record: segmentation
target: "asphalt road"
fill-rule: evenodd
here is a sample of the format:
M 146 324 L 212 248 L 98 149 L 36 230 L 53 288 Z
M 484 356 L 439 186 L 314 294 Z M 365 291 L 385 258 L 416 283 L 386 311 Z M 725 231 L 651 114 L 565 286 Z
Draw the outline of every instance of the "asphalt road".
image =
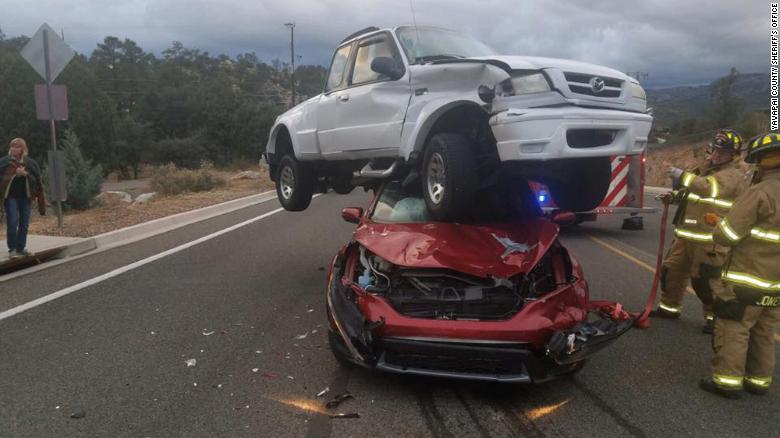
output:
M 305 213 L 278 212 L 160 258 L 123 267 L 278 209 L 276 200 L 149 239 L 0 283 L 0 312 L 110 272 L 118 273 L 60 298 L 0 321 L 0 437 L 86 436 L 90 437 L 357 436 L 453 437 L 458 436 L 770 436 L 776 429 L 776 415 L 780 410 L 780 391 L 776 387 L 765 397 L 747 396 L 736 403 L 699 391 L 696 381 L 707 374 L 711 339 L 700 333 L 701 312 L 695 297 L 689 294 L 681 321 L 653 321 L 650 330 L 632 330 L 611 347 L 597 354 L 577 376 L 537 386 L 491 385 L 387 375 L 340 367 L 328 351 L 324 305 L 325 269 L 338 248 L 350 238 L 353 227 L 339 219 L 342 206 L 365 206 L 368 196 L 357 192 L 349 196 L 329 195 L 318 197 Z M 640 309 L 649 290 L 657 247 L 658 215 L 645 217 L 645 231 L 621 231 L 618 218 L 608 218 L 563 232 L 562 239 L 584 266 L 593 298 L 618 299 L 631 309 Z M 347 390 L 355 397 L 331 412 L 323 408 L 325 398 Z M 327 412 L 360 413 L 359 419 L 329 419 Z M 327 386 L 331 391 L 323 398 L 314 395 Z

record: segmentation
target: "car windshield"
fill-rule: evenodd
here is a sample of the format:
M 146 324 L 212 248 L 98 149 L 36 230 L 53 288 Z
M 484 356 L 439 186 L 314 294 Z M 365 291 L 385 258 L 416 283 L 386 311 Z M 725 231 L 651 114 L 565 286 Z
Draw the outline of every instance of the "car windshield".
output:
M 443 29 L 420 27 L 402 27 L 397 30 L 398 38 L 411 64 L 447 59 L 452 59 L 485 56 L 494 55 L 495 51 L 483 43 L 467 35 Z
M 522 180 L 515 180 L 503 184 L 492 186 L 478 192 L 471 206 L 462 216 L 459 222 L 474 224 L 519 221 L 541 216 L 541 211 L 526 181 Z M 429 213 L 423 197 L 421 185 L 416 183 L 403 187 L 400 182 L 389 182 L 383 188 L 371 217 L 373 221 L 391 223 L 424 223 L 433 221 Z

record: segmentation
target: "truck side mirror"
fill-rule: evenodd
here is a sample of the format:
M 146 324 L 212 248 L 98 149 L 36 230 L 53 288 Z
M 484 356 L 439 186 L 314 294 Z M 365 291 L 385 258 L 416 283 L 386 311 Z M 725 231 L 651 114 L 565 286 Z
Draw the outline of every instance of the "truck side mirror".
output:
M 358 224 L 363 214 L 363 208 L 353 207 L 347 207 L 342 209 L 342 213 L 341 214 L 344 221 L 356 224 Z
M 371 70 L 387 77 L 393 80 L 397 80 L 401 78 L 405 72 L 401 62 L 391 57 L 376 57 L 371 63 Z

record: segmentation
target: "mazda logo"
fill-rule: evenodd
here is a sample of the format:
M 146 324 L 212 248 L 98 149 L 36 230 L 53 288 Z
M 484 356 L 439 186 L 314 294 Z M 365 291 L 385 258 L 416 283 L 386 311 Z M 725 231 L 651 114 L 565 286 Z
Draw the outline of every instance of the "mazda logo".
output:
M 590 85 L 594 93 L 599 93 L 603 91 L 605 87 L 605 83 L 603 79 L 599 77 L 593 77 L 590 81 Z

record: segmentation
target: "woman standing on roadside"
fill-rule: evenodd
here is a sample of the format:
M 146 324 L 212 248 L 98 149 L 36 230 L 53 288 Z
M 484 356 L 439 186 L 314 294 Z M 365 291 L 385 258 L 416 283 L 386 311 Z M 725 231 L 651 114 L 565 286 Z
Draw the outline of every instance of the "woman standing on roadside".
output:
M 15 138 L 10 142 L 8 155 L 0 159 L 0 192 L 3 196 L 3 206 L 5 213 L 7 225 L 7 242 L 10 258 L 32 255 L 25 250 L 29 223 L 30 219 L 32 199 L 37 197 L 39 213 L 44 216 L 46 206 L 40 169 L 37 163 L 28 156 L 28 149 L 25 140 L 21 138 Z

